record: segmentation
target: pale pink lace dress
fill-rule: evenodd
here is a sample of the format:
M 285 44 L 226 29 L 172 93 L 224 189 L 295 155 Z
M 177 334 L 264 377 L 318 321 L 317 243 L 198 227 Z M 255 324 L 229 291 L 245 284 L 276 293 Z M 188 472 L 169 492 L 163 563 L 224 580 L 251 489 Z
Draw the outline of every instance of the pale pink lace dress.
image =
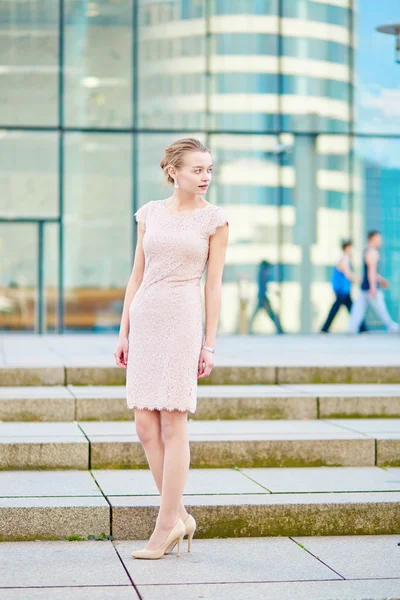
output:
M 177 410 L 195 412 L 197 400 L 197 372 L 201 346 L 204 340 L 204 331 L 200 282 L 208 260 L 209 239 L 218 227 L 228 222 L 223 209 L 211 204 L 188 213 L 171 213 L 164 200 L 155 200 L 143 205 L 135 214 L 136 220 L 144 225 L 145 231 L 143 242 L 145 264 L 143 280 L 130 305 L 129 318 L 130 322 L 128 359 L 126 377 L 127 404 L 129 408 Z

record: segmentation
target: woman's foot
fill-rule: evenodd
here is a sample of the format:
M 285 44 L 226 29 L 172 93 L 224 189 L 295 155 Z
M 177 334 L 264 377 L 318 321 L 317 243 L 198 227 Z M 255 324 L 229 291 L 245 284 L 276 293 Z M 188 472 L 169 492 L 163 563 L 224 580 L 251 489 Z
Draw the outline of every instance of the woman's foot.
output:
M 183 504 L 181 504 L 179 508 L 178 515 L 184 523 L 187 518 L 189 513 L 188 513 Z
M 173 521 L 166 522 L 160 523 L 157 522 L 154 530 L 145 548 L 147 550 L 155 550 L 159 548 L 165 541 L 167 537 L 175 525 L 177 521 L 176 517 Z

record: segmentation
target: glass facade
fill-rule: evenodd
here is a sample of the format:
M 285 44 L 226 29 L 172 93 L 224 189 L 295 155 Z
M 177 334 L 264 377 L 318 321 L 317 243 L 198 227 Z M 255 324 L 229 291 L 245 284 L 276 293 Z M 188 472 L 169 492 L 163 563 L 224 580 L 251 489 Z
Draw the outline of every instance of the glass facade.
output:
M 257 273 L 262 259 L 271 263 L 268 297 L 286 332 L 314 332 L 320 329 L 333 299 L 330 283 L 331 270 L 340 255 L 340 240 L 350 237 L 355 241 L 353 262 L 359 273 L 367 230 L 376 229 L 383 231 L 382 272 L 392 284 L 385 294 L 392 317 L 397 319 L 400 302 L 400 201 L 400 108 L 399 67 L 394 61 L 394 38 L 374 32 L 377 25 L 396 21 L 397 0 L 376 5 L 368 0 L 340 0 L 93 0 L 0 0 L 0 329 L 14 331 L 118 331 L 125 288 L 131 271 L 136 243 L 135 209 L 150 200 L 169 197 L 173 189 L 165 184 L 159 163 L 166 146 L 180 137 L 197 137 L 211 149 L 215 170 L 207 201 L 224 206 L 230 219 L 230 240 L 224 272 L 220 333 L 242 333 L 243 314 L 249 319 L 257 302 Z M 274 322 L 260 311 L 254 322 L 254 332 L 274 333 Z M 341 312 L 332 330 L 345 331 L 348 316 Z

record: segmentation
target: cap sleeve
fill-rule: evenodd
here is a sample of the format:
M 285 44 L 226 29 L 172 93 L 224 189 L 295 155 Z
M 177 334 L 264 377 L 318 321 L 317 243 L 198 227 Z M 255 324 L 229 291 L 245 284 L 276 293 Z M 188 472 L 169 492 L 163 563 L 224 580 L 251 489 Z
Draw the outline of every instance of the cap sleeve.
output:
M 209 227 L 209 234 L 210 236 L 216 233 L 217 228 L 222 226 L 226 223 L 229 224 L 228 218 L 226 214 L 224 209 L 220 207 L 217 207 L 215 211 L 213 211 L 213 213 Z
M 137 223 L 140 223 L 145 231 L 146 229 L 146 217 L 148 212 L 148 208 L 150 204 L 150 202 L 149 202 L 139 208 L 134 215 L 136 219 Z

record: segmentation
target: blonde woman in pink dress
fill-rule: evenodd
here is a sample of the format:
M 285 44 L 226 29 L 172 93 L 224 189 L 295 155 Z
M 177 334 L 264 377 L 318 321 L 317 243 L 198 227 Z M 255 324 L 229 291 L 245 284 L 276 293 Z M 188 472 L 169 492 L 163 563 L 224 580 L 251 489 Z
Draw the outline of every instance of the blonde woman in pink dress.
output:
M 182 538 L 188 534 L 188 552 L 196 527 L 196 521 L 187 513 L 182 500 L 190 463 L 190 455 L 187 424 L 188 413 L 196 411 L 197 393 L 197 380 L 209 376 L 214 364 L 214 348 L 220 311 L 222 276 L 228 240 L 228 220 L 223 209 L 206 201 L 201 195 L 206 193 L 212 179 L 212 160 L 209 149 L 193 138 L 185 138 L 170 144 L 160 164 L 168 182 L 174 186 L 172 195 L 166 199 L 152 200 L 143 205 L 135 214 L 139 226 L 133 269 L 126 289 L 118 344 L 114 355 L 118 366 L 127 369 L 126 378 L 127 406 L 134 409 L 137 434 L 143 447 L 153 476 L 161 497 L 160 507 L 155 528 L 145 548 L 131 553 L 134 558 L 156 559 L 171 551 L 177 543 L 179 557 Z M 200 282 L 206 267 L 205 298 L 205 324 L 204 328 Z

